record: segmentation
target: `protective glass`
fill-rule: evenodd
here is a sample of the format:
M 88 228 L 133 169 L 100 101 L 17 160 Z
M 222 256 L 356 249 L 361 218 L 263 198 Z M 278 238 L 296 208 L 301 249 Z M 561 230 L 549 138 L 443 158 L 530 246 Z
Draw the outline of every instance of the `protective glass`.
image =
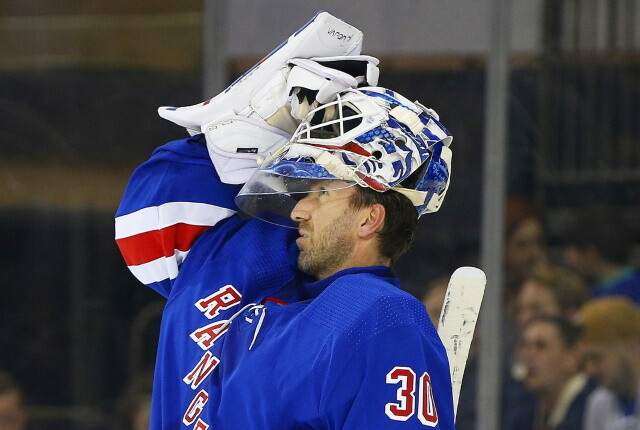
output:
M 291 228 L 297 228 L 297 223 L 291 219 L 291 214 L 296 204 L 310 192 L 318 192 L 322 190 L 332 190 L 348 188 L 356 185 L 356 181 L 349 181 L 335 177 L 324 168 L 308 159 L 284 160 L 280 157 L 268 161 L 255 172 L 241 190 L 235 199 L 236 204 L 242 212 L 270 223 Z

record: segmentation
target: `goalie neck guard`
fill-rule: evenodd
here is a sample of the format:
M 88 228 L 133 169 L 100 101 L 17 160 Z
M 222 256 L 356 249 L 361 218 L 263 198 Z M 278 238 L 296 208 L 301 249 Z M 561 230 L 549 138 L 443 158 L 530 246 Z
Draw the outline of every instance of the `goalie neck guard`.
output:
M 359 89 L 351 89 L 339 94 L 336 100 L 312 110 L 298 127 L 291 141 L 266 160 L 243 187 L 236 198 L 236 203 L 243 212 L 272 223 L 295 227 L 289 216 L 297 201 L 307 193 L 316 190 L 319 179 L 323 181 L 323 189 L 341 188 L 357 185 L 383 192 L 391 190 L 402 193 L 412 202 L 419 216 L 439 209 L 448 187 L 450 179 L 451 151 L 449 147 L 453 137 L 440 122 L 437 113 L 417 102 L 413 103 L 398 93 L 381 87 L 364 87 Z

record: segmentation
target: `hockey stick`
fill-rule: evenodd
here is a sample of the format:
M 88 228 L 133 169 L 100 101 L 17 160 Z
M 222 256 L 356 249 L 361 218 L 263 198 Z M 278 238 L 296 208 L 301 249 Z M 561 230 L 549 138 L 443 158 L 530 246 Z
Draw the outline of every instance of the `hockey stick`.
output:
M 449 361 L 453 395 L 454 419 L 456 415 L 461 385 L 468 355 L 480 309 L 486 283 L 486 276 L 482 270 L 474 267 L 460 267 L 454 271 L 449 282 L 445 297 L 437 331 L 445 347 Z

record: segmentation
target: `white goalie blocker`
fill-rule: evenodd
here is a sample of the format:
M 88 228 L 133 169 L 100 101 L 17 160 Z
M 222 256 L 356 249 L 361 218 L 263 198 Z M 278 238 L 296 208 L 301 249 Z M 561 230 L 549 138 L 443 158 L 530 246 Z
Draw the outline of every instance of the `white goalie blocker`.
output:
M 450 279 L 445 296 L 437 330 L 439 336 L 445 347 L 449 362 L 452 385 L 454 408 L 454 418 L 456 415 L 460 392 L 469 351 L 480 310 L 486 284 L 486 274 L 481 270 L 474 267 L 460 267 L 454 271 Z
M 245 182 L 258 165 L 257 160 L 264 158 L 287 143 L 301 120 L 317 104 L 332 100 L 338 92 L 364 84 L 375 85 L 378 80 L 378 59 L 360 54 L 363 36 L 360 30 L 326 12 L 320 12 L 259 62 L 247 71 L 222 92 L 211 99 L 192 106 L 177 107 L 163 106 L 158 109 L 159 115 L 185 128 L 191 135 L 204 133 L 209 154 L 223 182 L 237 184 Z M 308 100 L 305 94 L 312 95 L 315 100 Z

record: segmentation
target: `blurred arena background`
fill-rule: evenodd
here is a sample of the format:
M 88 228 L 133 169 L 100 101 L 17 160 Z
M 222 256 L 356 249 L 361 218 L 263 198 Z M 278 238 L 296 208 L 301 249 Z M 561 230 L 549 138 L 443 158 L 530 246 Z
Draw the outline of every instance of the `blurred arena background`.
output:
M 88 2 L 78 0 L 30 1 L 4 0 L 0 5 L 0 243 L 0 368 L 12 374 L 23 388 L 34 428 L 59 429 L 108 429 L 113 427 L 127 383 L 153 365 L 161 298 L 137 284 L 124 265 L 113 240 L 113 215 L 129 175 L 160 144 L 185 135 L 184 130 L 156 116 L 157 106 L 194 104 L 214 95 L 319 11 L 324 9 L 361 29 L 365 35 L 363 52 L 381 58 L 381 84 L 434 107 L 454 136 L 453 181 L 442 211 L 424 218 L 415 248 L 396 266 L 407 290 L 420 297 L 428 281 L 467 264 L 479 264 L 483 194 L 493 191 L 483 180 L 486 68 L 491 39 L 490 0 L 322 1 L 233 0 L 204 2 L 195 0 L 134 2 L 119 0 Z M 505 198 L 523 196 L 542 210 L 551 252 L 559 254 L 562 234 L 572 215 L 596 206 L 615 215 L 634 243 L 632 262 L 640 262 L 640 0 L 515 0 L 511 2 L 508 70 L 506 180 Z

